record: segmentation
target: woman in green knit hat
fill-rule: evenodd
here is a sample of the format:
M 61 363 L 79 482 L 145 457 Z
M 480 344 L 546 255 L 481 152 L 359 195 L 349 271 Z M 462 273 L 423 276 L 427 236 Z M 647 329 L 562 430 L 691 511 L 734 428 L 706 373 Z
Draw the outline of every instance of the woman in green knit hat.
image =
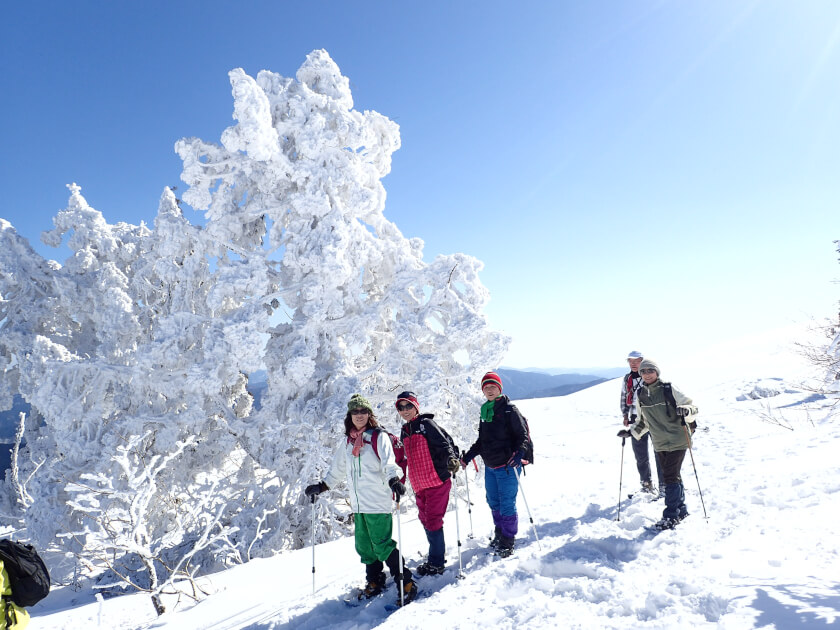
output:
M 400 571 L 399 553 L 392 535 L 392 493 L 402 497 L 407 489 L 399 479 L 401 472 L 396 463 L 390 436 L 380 428 L 370 403 L 360 394 L 354 394 L 348 403 L 348 410 L 344 420 L 345 434 L 337 449 L 329 470 L 324 480 L 305 489 L 305 494 L 311 498 L 346 480 L 350 502 L 355 515 L 355 546 L 366 569 L 367 584 L 359 597 L 374 597 L 384 591 L 386 582 L 383 563 L 388 567 L 399 592 L 401 574 L 404 599 L 406 603 L 416 598 L 417 588 L 411 573 L 404 565 Z

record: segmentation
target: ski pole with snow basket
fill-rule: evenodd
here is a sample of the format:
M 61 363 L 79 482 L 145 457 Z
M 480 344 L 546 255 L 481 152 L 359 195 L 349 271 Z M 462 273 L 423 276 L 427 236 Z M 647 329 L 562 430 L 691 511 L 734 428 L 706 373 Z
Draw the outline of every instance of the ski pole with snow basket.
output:
M 616 521 L 620 521 L 620 512 L 622 491 L 623 473 L 623 463 L 625 446 L 626 438 L 622 436 L 621 449 L 621 456 L 620 477 L 619 486 L 618 509 Z
M 539 539 L 533 518 L 532 517 L 530 509 L 521 483 L 521 479 L 518 468 L 514 467 L 514 471 L 516 475 L 520 493 L 525 503 L 531 525 L 534 532 L 535 537 L 539 550 L 542 551 L 541 545 Z
M 701 501 L 704 513 L 704 518 L 708 520 L 708 517 L 703 499 L 702 490 L 700 486 L 699 479 L 693 455 L 693 450 L 691 444 L 691 438 L 688 427 L 683 419 L 683 424 L 687 438 L 688 448 L 690 455 L 695 476 L 697 483 Z
M 457 545 L 459 565 L 459 571 L 456 578 L 460 579 L 464 579 L 461 546 L 459 519 L 458 500 L 457 490 L 454 483 L 450 486 L 454 492 L 454 504 L 456 520 L 456 529 Z
M 394 492 L 395 497 L 397 516 L 398 544 L 399 579 L 400 587 L 400 607 L 404 606 L 405 601 L 404 596 L 405 591 L 404 584 L 404 567 L 403 562 L 402 549 L 400 507 L 400 493 Z
M 468 469 L 464 469 L 466 489 L 467 501 L 468 512 L 470 524 L 470 532 L 468 536 L 469 540 L 474 538 L 473 527 L 471 504 L 470 496 L 469 492 L 468 473 Z
M 315 503 L 316 495 L 310 496 L 311 502 L 311 508 L 312 552 L 312 593 L 315 594 Z

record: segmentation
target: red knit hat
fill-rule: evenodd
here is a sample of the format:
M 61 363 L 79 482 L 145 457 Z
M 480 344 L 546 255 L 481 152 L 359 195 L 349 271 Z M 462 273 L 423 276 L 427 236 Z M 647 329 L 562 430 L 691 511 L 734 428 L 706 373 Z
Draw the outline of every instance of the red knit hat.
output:
M 486 373 L 482 378 L 481 385 L 482 391 L 486 384 L 490 383 L 495 384 L 502 392 L 502 383 L 501 379 L 497 373 L 491 371 Z
M 416 396 L 413 392 L 408 391 L 404 391 L 398 395 L 397 400 L 395 406 L 398 410 L 399 404 L 404 401 L 411 403 L 417 410 L 419 414 L 419 404 L 418 400 Z

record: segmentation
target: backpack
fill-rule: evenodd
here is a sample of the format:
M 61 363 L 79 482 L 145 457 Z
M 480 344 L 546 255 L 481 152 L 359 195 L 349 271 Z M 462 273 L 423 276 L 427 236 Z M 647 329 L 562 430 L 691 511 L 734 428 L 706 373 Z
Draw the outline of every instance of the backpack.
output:
M 534 463 L 534 450 L 533 441 L 531 436 L 529 427 L 527 419 L 523 415 L 522 418 L 525 425 L 527 438 L 527 442 L 523 456 L 523 459 L 532 464 Z
M 30 545 L 26 545 L 4 538 L 0 543 L 0 558 L 9 577 L 12 592 L 10 600 L 21 607 L 31 606 L 45 598 L 50 592 L 50 577 L 46 566 L 36 550 Z
M 521 413 L 515 405 L 508 403 L 508 407 L 517 411 L 522 419 L 525 427 L 526 435 L 527 439 L 522 457 L 522 459 L 531 464 L 534 464 L 533 456 L 534 458 L 534 452 L 533 441 L 531 437 L 530 430 L 527 419 Z M 506 411 L 507 414 L 510 411 Z
M 402 477 L 399 482 L 404 483 L 406 479 L 407 459 L 404 447 L 401 441 L 398 437 L 384 429 L 373 429 L 371 440 L 371 445 L 376 456 L 381 460 L 378 450 L 378 436 L 379 432 L 384 432 L 390 438 L 395 457 L 395 461 L 402 471 Z
M 667 404 L 674 409 L 676 415 L 678 406 L 673 393 L 671 382 L 662 382 L 664 396 Z M 692 433 L 696 430 L 697 426 L 696 420 L 687 424 Z M 667 411 L 670 418 L 670 410 Z

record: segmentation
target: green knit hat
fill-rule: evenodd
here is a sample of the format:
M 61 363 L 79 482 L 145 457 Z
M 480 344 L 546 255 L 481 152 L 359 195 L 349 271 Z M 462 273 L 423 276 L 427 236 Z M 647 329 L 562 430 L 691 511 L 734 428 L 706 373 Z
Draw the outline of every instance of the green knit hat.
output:
M 373 413 L 373 410 L 369 402 L 360 394 L 354 394 L 348 403 L 348 411 L 352 411 L 354 409 L 365 409 L 371 413 Z

